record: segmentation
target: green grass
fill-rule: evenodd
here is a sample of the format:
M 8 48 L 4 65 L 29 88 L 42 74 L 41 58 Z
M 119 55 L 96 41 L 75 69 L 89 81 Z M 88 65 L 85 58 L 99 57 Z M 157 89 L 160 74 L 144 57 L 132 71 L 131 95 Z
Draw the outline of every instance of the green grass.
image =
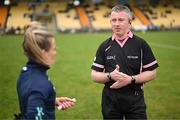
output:
M 49 71 L 49 75 L 51 78 L 56 88 L 57 96 L 62 96 L 75 97 L 77 100 L 77 104 L 72 108 L 68 110 L 64 111 L 60 111 L 56 110 L 56 115 L 57 119 L 102 119 L 101 110 L 101 92 L 103 85 L 92 82 L 90 75 L 91 69 L 90 69 L 96 50 L 101 42 L 107 38 L 112 34 L 110 33 L 79 33 L 77 34 L 59 34 L 55 35 L 56 40 L 57 44 L 57 49 L 58 53 L 56 62 Z M 147 40 L 152 47 L 154 53 L 160 65 L 158 69 L 158 74 L 157 78 L 153 81 L 145 84 L 145 97 L 147 106 L 147 110 L 149 119 L 180 119 L 180 61 L 180 42 L 179 40 L 180 36 L 180 32 L 148 32 L 144 34 L 139 32 L 135 33 Z M 19 108 L 16 90 L 16 81 L 20 70 L 22 66 L 26 63 L 26 59 L 23 54 L 21 46 L 23 38 L 23 36 L 5 35 L 0 36 L 0 81 L 0 119 L 12 119 L 13 114 L 19 112 Z

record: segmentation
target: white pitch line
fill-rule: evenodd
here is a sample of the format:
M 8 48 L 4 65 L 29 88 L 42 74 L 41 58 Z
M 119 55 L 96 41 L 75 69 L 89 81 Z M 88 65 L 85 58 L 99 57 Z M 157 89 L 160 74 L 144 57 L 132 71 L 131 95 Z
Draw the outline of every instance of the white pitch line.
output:
M 160 44 L 154 43 L 150 43 L 151 45 L 156 47 L 168 49 L 180 51 L 180 47 L 175 46 L 171 45 Z

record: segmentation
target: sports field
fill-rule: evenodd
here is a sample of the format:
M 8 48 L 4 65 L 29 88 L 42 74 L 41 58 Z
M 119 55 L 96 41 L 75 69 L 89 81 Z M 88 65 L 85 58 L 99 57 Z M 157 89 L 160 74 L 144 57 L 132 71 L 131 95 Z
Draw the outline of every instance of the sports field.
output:
M 111 33 L 79 33 L 75 34 L 59 34 L 55 35 L 57 45 L 57 49 L 58 53 L 56 62 L 48 72 L 50 77 L 56 88 L 57 96 L 66 96 L 78 99 L 76 105 L 72 108 L 68 110 L 64 111 L 60 111 L 56 110 L 56 115 L 57 119 L 102 119 L 101 112 L 101 92 L 103 85 L 95 83 L 91 80 L 90 74 L 91 70 L 90 68 L 93 61 L 96 50 L 100 43 L 111 35 Z M 180 32 L 149 32 L 145 33 L 137 32 L 136 34 L 147 40 L 147 41 L 151 46 L 160 66 L 157 71 L 158 71 L 158 75 L 155 80 L 146 84 L 144 88 L 147 107 L 148 119 L 180 119 Z M 16 80 L 18 76 L 19 72 L 21 68 L 26 62 L 26 58 L 23 54 L 21 43 L 22 45 L 23 36 L 7 35 L 1 35 L 0 38 L 0 119 L 12 119 L 14 113 L 18 113 L 19 109 L 17 96 L 16 89 Z

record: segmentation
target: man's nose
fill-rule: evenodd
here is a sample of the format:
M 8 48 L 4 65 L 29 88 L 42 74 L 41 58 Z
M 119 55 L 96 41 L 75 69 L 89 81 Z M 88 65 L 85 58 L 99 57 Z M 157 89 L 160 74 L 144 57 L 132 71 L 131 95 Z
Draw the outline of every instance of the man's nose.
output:
M 121 22 L 120 21 L 116 21 L 115 24 L 117 26 L 121 25 Z
M 120 24 L 121 23 L 117 21 L 116 23 L 115 21 L 115 26 L 119 26 Z

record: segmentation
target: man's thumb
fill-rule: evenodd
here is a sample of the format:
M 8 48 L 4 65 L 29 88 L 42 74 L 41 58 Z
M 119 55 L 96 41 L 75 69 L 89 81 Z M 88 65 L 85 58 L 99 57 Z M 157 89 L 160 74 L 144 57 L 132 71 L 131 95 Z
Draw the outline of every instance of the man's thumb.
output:
M 116 65 L 116 70 L 119 71 L 120 69 L 119 65 Z

